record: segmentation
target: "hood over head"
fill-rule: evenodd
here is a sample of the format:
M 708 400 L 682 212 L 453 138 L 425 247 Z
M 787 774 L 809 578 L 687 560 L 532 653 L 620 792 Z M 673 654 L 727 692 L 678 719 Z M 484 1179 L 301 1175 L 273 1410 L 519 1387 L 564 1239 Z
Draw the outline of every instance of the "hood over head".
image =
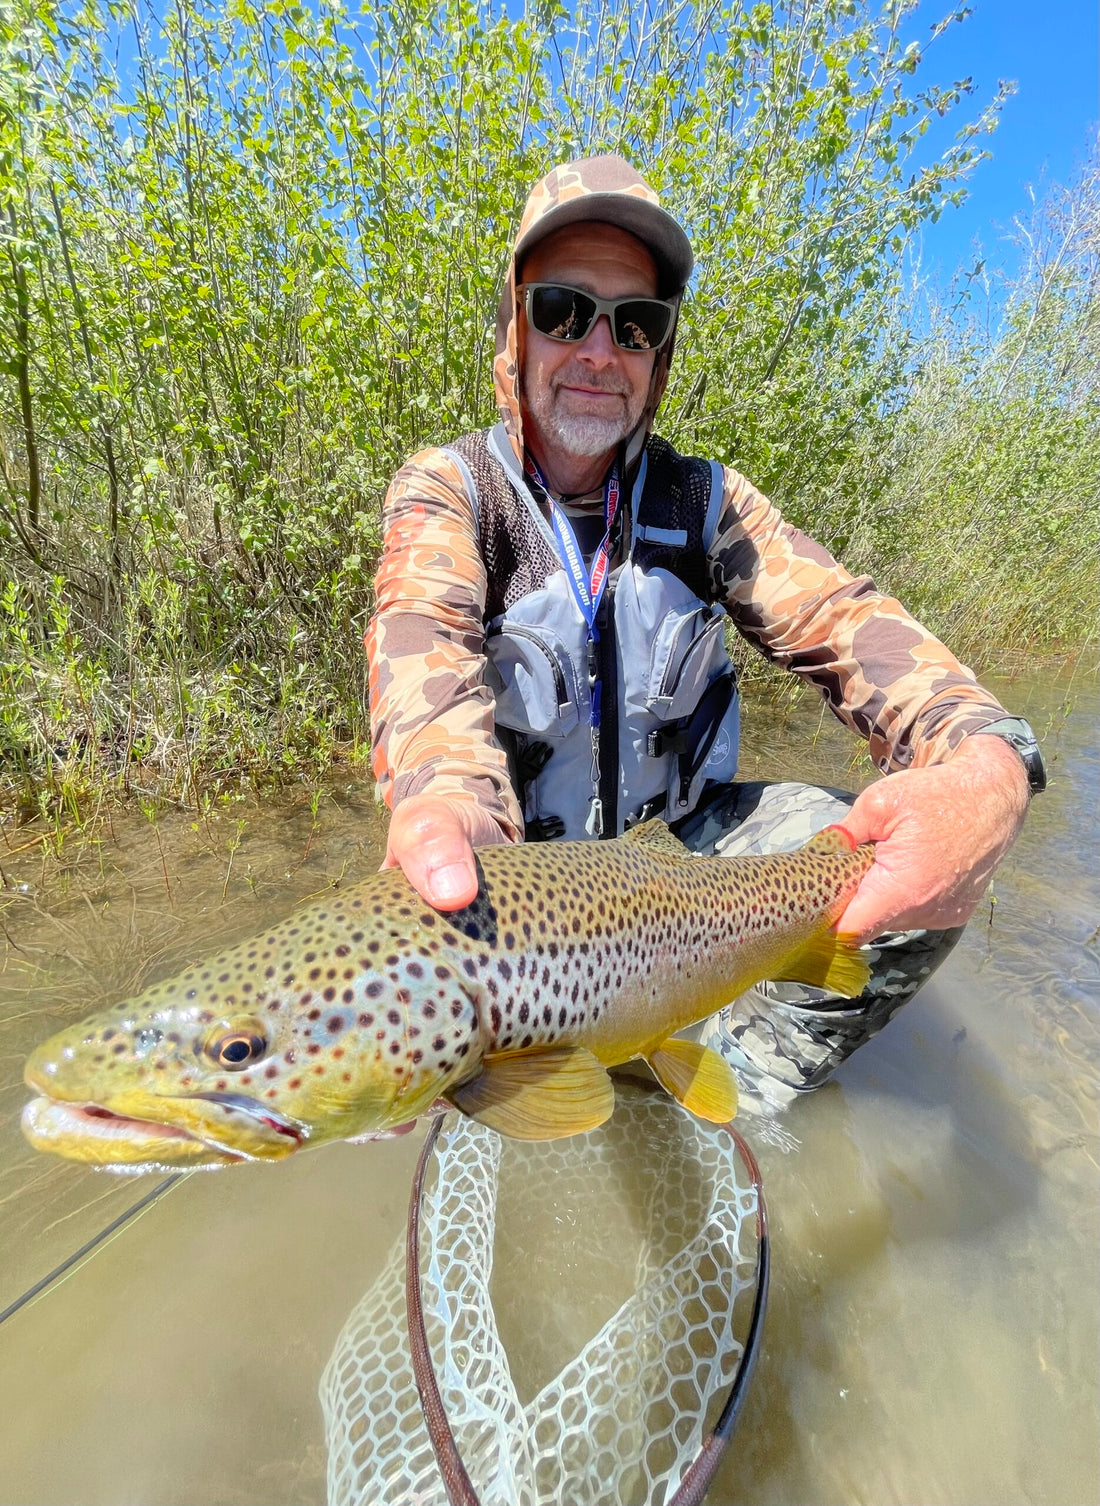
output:
M 694 264 L 687 235 L 672 217 L 660 207 L 657 194 L 622 157 L 607 154 L 559 165 L 535 185 L 527 201 L 503 286 L 497 317 L 494 383 L 499 411 L 518 461 L 524 460 L 520 390 L 516 293 L 518 268 L 524 256 L 543 238 L 565 225 L 587 220 L 612 224 L 637 236 L 648 248 L 658 266 L 658 296 L 669 299 L 684 290 Z M 657 354 L 648 401 L 636 435 L 647 436 L 667 383 L 675 336 L 675 324 L 671 336 Z

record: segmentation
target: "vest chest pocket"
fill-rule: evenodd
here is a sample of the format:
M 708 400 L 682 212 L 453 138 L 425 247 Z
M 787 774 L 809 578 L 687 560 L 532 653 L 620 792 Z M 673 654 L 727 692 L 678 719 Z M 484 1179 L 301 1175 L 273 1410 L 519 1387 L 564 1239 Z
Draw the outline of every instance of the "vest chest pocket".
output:
M 725 612 L 719 605 L 712 604 L 672 609 L 666 613 L 655 636 L 650 663 L 647 703 L 651 711 L 662 720 L 669 721 L 684 717 L 694 712 L 704 691 L 726 660 L 722 630 Z
M 518 731 L 564 738 L 579 721 L 579 697 L 575 670 L 565 645 L 557 634 L 543 626 L 514 623 L 506 620 L 489 626 L 486 633 L 487 681 L 496 698 L 495 719 L 500 725 Z

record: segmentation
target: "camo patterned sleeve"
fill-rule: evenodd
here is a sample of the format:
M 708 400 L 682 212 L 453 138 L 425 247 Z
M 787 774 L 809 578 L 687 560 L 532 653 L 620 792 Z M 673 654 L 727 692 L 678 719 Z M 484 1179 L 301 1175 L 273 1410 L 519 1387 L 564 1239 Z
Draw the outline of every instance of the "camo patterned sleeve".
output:
M 399 470 L 386 495 L 383 519 L 383 553 L 375 578 L 376 606 L 364 640 L 368 656 L 373 769 L 384 799 L 393 808 L 410 795 L 425 793 L 472 798 L 498 822 L 505 840 L 520 839 L 523 819 L 508 776 L 505 754 L 494 736 L 494 698 L 485 681 L 483 617 L 486 588 L 485 567 L 478 546 L 475 521 L 458 465 L 440 449 L 428 449 L 417 454 Z
M 897 600 L 880 593 L 869 576 L 852 577 L 826 550 L 783 520 L 778 510 L 737 472 L 727 467 L 722 510 L 709 558 L 713 596 L 727 607 L 739 631 L 769 659 L 816 684 L 839 719 L 869 742 L 871 757 L 882 773 L 945 762 L 966 735 L 1008 714 L 946 648 L 907 613 Z

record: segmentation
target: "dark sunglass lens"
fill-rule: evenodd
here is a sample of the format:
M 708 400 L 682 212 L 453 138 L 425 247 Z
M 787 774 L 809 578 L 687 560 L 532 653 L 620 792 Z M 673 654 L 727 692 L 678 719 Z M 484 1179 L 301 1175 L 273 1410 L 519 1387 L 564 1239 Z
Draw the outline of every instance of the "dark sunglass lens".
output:
M 668 332 L 671 319 L 671 311 L 667 306 L 654 300 L 637 300 L 622 303 L 617 307 L 615 319 L 617 343 L 623 348 L 640 351 L 656 348 L 663 342 Z
M 582 293 L 562 286 L 541 286 L 532 290 L 530 307 L 531 319 L 536 330 L 551 338 L 566 341 L 578 341 L 584 338 L 591 325 L 596 305 Z

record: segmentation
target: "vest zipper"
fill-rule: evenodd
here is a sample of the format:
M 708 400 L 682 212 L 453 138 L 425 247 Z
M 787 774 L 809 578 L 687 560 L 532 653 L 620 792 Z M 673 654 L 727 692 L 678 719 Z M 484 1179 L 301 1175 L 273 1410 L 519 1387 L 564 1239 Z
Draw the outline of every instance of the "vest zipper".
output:
M 700 631 L 692 638 L 684 649 L 667 665 L 658 690 L 658 697 L 667 697 L 674 691 L 685 664 L 692 653 L 708 638 L 721 628 L 723 613 L 717 613 L 711 617 Z
M 614 601 L 617 578 L 612 574 L 607 581 L 598 616 L 599 634 L 599 671 L 601 686 L 600 736 L 599 741 L 599 795 L 603 810 L 603 838 L 610 839 L 618 836 L 619 746 L 619 713 Z

